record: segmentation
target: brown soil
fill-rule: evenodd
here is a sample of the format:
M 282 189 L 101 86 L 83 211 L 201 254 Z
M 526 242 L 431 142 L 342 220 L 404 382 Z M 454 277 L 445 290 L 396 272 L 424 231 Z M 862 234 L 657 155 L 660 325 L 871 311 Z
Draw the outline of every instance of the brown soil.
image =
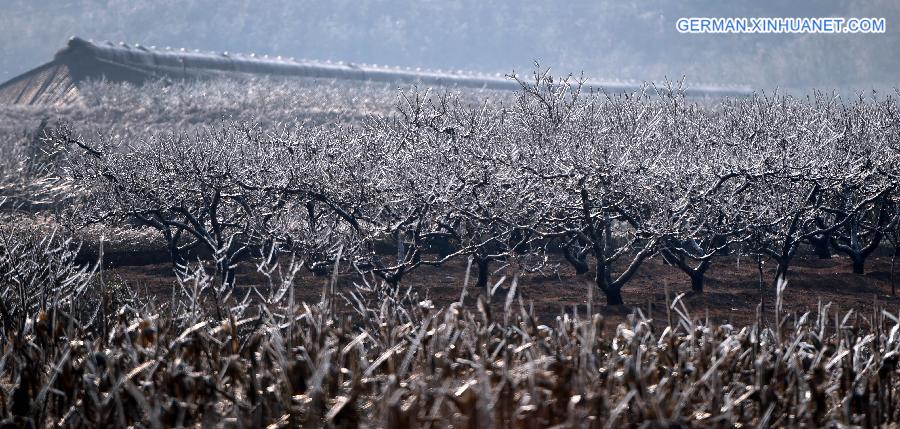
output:
M 626 308 L 605 306 L 605 297 L 595 288 L 593 295 L 593 311 L 600 311 L 613 322 L 621 320 L 626 314 L 637 309 L 659 321 L 666 320 L 666 288 L 671 300 L 681 294 L 694 319 L 708 318 L 719 323 L 730 323 L 738 326 L 754 323 L 760 300 L 759 273 L 754 259 L 721 258 L 708 270 L 704 293 L 691 292 L 689 278 L 674 267 L 665 265 L 658 257 L 646 262 L 623 290 Z M 789 274 L 784 299 L 785 311 L 800 313 L 816 309 L 819 304 L 832 303 L 832 310 L 846 311 L 853 309 L 868 314 L 876 301 L 881 308 L 897 313 L 900 308 L 900 297 L 891 296 L 890 257 L 872 257 L 867 261 L 866 275 L 853 275 L 848 258 L 837 256 L 829 260 L 821 260 L 814 257 L 797 257 Z M 517 289 L 526 307 L 532 307 L 544 323 L 552 323 L 553 318 L 563 311 L 585 313 L 592 284 L 592 273 L 578 277 L 570 267 L 564 263 L 559 265 L 558 272 L 532 273 L 519 276 Z M 404 283 L 439 306 L 460 300 L 466 262 L 456 261 L 440 268 L 424 267 L 408 275 Z M 107 279 L 119 278 L 138 290 L 163 300 L 171 293 L 175 280 L 169 263 L 122 266 L 104 272 Z M 317 303 L 328 279 L 303 272 L 297 282 L 299 286 L 295 291 L 299 299 Z M 764 264 L 764 317 L 771 322 L 776 296 L 772 283 L 773 263 Z M 239 285 L 265 287 L 270 283 L 250 264 L 243 264 L 239 270 Z M 511 275 L 497 289 L 492 299 L 492 307 L 499 311 L 503 307 L 511 280 Z M 474 306 L 478 295 L 485 292 L 475 290 L 473 271 L 465 303 Z M 344 290 L 353 287 L 354 276 L 341 276 L 338 288 Z M 499 273 L 490 280 L 498 282 L 503 273 Z

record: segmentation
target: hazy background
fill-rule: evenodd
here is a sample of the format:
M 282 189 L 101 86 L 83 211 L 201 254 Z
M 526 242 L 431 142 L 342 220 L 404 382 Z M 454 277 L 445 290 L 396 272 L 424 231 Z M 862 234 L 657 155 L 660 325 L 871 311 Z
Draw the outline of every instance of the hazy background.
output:
M 559 73 L 584 71 L 590 78 L 658 80 L 686 75 L 693 82 L 748 84 L 755 87 L 870 89 L 899 86 L 900 57 L 900 2 L 884 0 L 853 0 L 828 2 L 767 0 L 737 4 L 718 0 L 664 1 L 581 0 L 562 2 L 543 0 L 333 0 L 0 0 L 0 82 L 49 60 L 70 36 L 153 45 L 370 63 L 495 72 L 528 71 L 535 60 Z M 888 33 L 875 35 L 690 35 L 676 33 L 675 20 L 687 16 L 797 16 L 886 17 Z

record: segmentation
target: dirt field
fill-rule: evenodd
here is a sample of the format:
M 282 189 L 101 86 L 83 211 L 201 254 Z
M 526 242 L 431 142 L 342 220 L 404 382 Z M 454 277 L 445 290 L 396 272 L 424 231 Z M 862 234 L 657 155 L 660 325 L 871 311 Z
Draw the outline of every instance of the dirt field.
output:
M 758 270 L 754 260 L 729 258 L 718 259 L 708 272 L 704 294 L 691 293 L 688 277 L 675 268 L 664 265 L 659 257 L 645 263 L 623 292 L 627 308 L 607 307 L 603 295 L 595 290 L 593 308 L 609 317 L 610 322 L 619 321 L 636 307 L 660 322 L 665 319 L 665 289 L 669 289 L 670 299 L 682 293 L 693 318 L 709 318 L 719 323 L 731 323 L 737 326 L 754 323 L 760 298 Z M 848 258 L 837 256 L 822 261 L 814 257 L 799 257 L 794 261 L 785 295 L 785 309 L 799 313 L 815 309 L 819 303 L 832 303 L 832 310 L 870 312 L 876 300 L 879 306 L 894 312 L 900 311 L 900 297 L 891 296 L 890 258 L 872 256 L 868 262 L 866 275 L 854 275 Z M 567 264 L 560 264 L 558 274 L 528 274 L 520 277 L 517 288 L 526 306 L 532 305 L 545 324 L 564 311 L 572 311 L 577 304 L 579 313 L 586 310 L 593 273 L 577 277 Z M 440 268 L 424 267 L 408 275 L 405 283 L 440 307 L 460 299 L 466 262 L 457 261 Z M 119 278 L 140 291 L 162 299 L 169 295 L 175 280 L 168 262 L 143 265 L 124 265 L 108 270 L 104 275 L 111 279 Z M 296 292 L 299 299 L 316 303 L 328 279 L 303 272 Z M 764 274 L 766 320 L 772 320 L 776 292 L 771 285 L 773 263 L 767 262 Z M 239 270 L 239 283 L 243 288 L 252 285 L 267 286 L 267 280 L 256 272 L 253 264 L 243 264 Z M 492 305 L 498 309 L 502 308 L 511 280 L 509 276 L 493 296 Z M 474 271 L 467 293 L 466 304 L 475 306 L 477 295 L 485 292 L 474 290 Z M 339 289 L 352 288 L 354 276 L 341 277 Z M 498 273 L 491 281 L 498 282 L 503 273 Z

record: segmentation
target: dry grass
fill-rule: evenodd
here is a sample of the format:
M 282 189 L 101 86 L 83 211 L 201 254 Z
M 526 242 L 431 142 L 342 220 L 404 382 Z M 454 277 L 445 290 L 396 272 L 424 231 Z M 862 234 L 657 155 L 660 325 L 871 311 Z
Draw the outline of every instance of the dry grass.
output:
M 4 276 L 4 330 L 0 374 L 0 411 L 7 422 L 18 426 L 157 427 L 189 426 L 264 427 L 607 427 L 766 426 L 883 425 L 900 420 L 900 400 L 895 396 L 900 328 L 896 315 L 886 312 L 836 314 L 826 304 L 805 315 L 782 314 L 776 302 L 777 326 L 717 326 L 694 318 L 676 296 L 665 314 L 655 314 L 669 325 L 662 330 L 639 311 L 608 335 L 602 315 L 568 313 L 543 323 L 535 319 L 514 283 L 505 293 L 503 312 L 492 312 L 482 296 L 476 309 L 455 304 L 440 309 L 410 291 L 364 280 L 351 295 L 335 294 L 331 281 L 325 281 L 319 303 L 294 302 L 295 268 L 261 264 L 258 269 L 270 278 L 270 285 L 240 298 L 219 286 L 214 274 L 195 267 L 183 274 L 170 302 L 149 302 L 124 295 L 124 289 L 104 282 L 103 272 L 85 270 L 69 263 L 66 241 L 43 239 L 44 246 L 14 246 L 11 238 L 0 245 L 0 261 L 6 273 L 35 268 L 33 276 Z M 12 293 L 22 283 L 33 289 L 34 300 L 19 304 Z M 48 254 L 55 262 L 39 262 Z

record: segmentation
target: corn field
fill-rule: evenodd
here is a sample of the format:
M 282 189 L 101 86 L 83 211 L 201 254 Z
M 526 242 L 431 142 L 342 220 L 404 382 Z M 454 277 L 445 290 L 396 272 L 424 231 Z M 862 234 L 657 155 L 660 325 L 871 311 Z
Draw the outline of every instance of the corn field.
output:
M 658 315 L 636 311 L 617 327 L 606 326 L 602 314 L 574 309 L 551 320 L 537 320 L 513 281 L 504 291 L 503 307 L 490 307 L 482 294 L 475 309 L 457 302 L 441 307 L 408 289 L 365 278 L 351 290 L 336 290 L 334 277 L 323 281 L 321 299 L 317 304 L 294 301 L 296 266 L 260 263 L 257 269 L 269 278 L 268 288 L 249 288 L 243 297 L 223 288 L 205 268 L 197 266 L 182 274 L 169 302 L 147 301 L 106 280 L 101 269 L 86 270 L 71 263 L 67 243 L 45 238 L 40 246 L 0 246 L 5 282 L 31 291 L 19 302 L 7 287 L 4 294 L 0 405 L 5 427 L 395 427 L 399 428 L 454 427 L 767 427 L 876 426 L 894 424 L 900 419 L 900 400 L 896 397 L 900 315 L 881 308 L 868 314 L 833 311 L 827 303 L 806 314 L 782 314 L 781 285 L 773 324 L 736 327 L 697 319 L 676 295 Z M 54 259 L 39 266 L 37 257 Z M 460 290 L 472 294 L 467 280 Z

